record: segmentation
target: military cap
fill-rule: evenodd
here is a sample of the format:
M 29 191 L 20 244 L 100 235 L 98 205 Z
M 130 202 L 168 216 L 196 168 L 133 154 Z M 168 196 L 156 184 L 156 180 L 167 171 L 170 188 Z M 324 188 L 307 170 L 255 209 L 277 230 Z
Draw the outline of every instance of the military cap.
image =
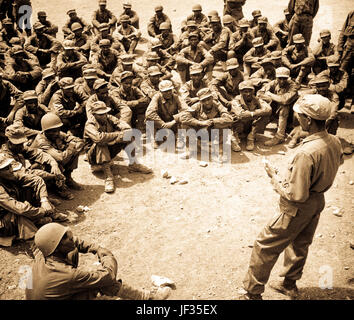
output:
M 171 26 L 170 23 L 166 22 L 164 22 L 160 24 L 159 29 L 160 30 L 170 30 Z
M 188 20 L 187 23 L 187 27 L 193 26 L 197 27 L 198 26 L 194 20 Z
M 98 90 L 100 88 L 104 86 L 107 86 L 108 84 L 109 83 L 105 80 L 101 78 L 98 79 L 94 82 L 93 87 L 94 90 Z
M 192 11 L 202 11 L 202 6 L 199 4 L 197 4 L 192 7 Z
M 278 50 L 276 51 L 271 52 L 271 58 L 274 60 L 281 59 L 282 55 L 282 51 Z
M 23 143 L 28 141 L 28 140 L 23 129 L 24 128 L 17 124 L 13 124 L 9 126 L 8 126 L 5 131 L 5 136 L 9 139 L 11 143 L 16 144 L 23 144 Z
M 208 13 L 208 17 L 217 16 L 218 16 L 218 12 L 215 10 L 213 10 Z
M 239 90 L 241 91 L 245 89 L 250 89 L 254 90 L 254 87 L 251 81 L 249 80 L 245 80 L 247 81 L 242 81 L 239 85 Z
M 214 15 L 212 16 L 211 17 L 210 22 L 211 22 L 214 23 L 212 22 L 218 23 L 216 22 L 221 22 L 220 17 L 215 15 Z
M 42 16 L 43 17 L 47 17 L 47 15 L 45 11 L 39 11 L 37 14 L 38 17 Z
M 189 70 L 190 71 L 190 75 L 195 74 L 199 74 L 203 72 L 203 69 L 201 65 L 199 64 L 195 64 L 191 66 Z
M 2 24 L 5 25 L 5 24 L 12 25 L 13 23 L 11 19 L 10 18 L 6 18 L 2 20 Z
M 154 10 L 156 11 L 154 12 L 163 11 L 163 6 L 161 5 L 157 5 L 159 6 L 156 6 Z
M 160 58 L 156 52 L 149 52 L 147 56 L 147 60 L 159 60 Z
M 97 101 L 93 103 L 91 107 L 91 110 L 93 114 L 105 114 L 112 110 L 111 109 L 111 108 L 106 106 L 105 102 L 101 101 Z
M 36 90 L 28 90 L 26 91 L 22 94 L 22 97 L 24 101 L 30 100 L 34 100 L 38 99 L 38 97 L 35 91 Z
M 0 43 L 0 53 L 6 53 L 7 52 L 7 48 L 6 44 L 2 43 Z
M 21 45 L 22 47 L 21 43 L 21 39 L 18 37 L 12 37 L 9 41 L 10 44 L 15 45 Z
M 320 31 L 320 36 L 321 38 L 331 36 L 331 34 L 330 30 L 326 29 Z
M 152 66 L 147 69 L 149 75 L 152 76 L 158 75 L 162 75 L 162 74 L 158 66 Z
M 46 79 L 47 78 L 55 75 L 55 73 L 53 69 L 51 68 L 46 68 L 45 70 L 44 68 L 42 75 L 42 79 Z
M 268 22 L 267 18 L 263 16 L 260 16 L 258 19 L 258 24 L 262 24 L 261 23 L 267 24 Z
M 92 79 L 96 79 L 98 78 L 96 69 L 92 68 L 93 69 L 87 69 L 83 71 L 83 75 L 84 79 L 88 79 L 86 80 Z
M 305 40 L 302 34 L 295 34 L 293 37 L 293 42 L 296 43 L 304 43 L 305 41 Z
M 108 30 L 110 29 L 110 27 L 108 23 L 102 23 L 100 24 L 98 29 L 101 31 Z
M 293 109 L 296 113 L 304 114 L 314 119 L 323 121 L 328 119 L 331 115 L 332 105 L 329 99 L 326 98 L 319 94 L 306 94 L 298 99 L 296 103 L 294 104 Z
M 99 0 L 99 4 L 107 4 L 107 1 L 105 0 Z
M 330 67 L 335 67 L 335 66 L 339 67 L 340 65 L 338 58 L 335 57 L 335 56 L 331 56 L 327 58 L 327 66 Z
M 289 8 L 285 8 L 283 12 L 284 12 L 285 16 L 286 15 L 290 14 L 289 10 L 287 9 Z
M 231 15 L 227 15 L 223 16 L 223 24 L 235 23 L 234 22 L 235 20 L 234 19 Z
M 256 10 L 252 11 L 252 16 L 254 17 L 258 17 L 262 16 L 261 11 L 259 10 Z
M 157 38 L 153 38 L 152 40 L 151 38 L 151 47 L 154 48 L 161 47 L 162 45 L 161 41 L 158 39 Z
M 11 50 L 12 55 L 16 55 L 20 53 L 24 53 L 24 49 L 19 45 L 14 45 Z
M 204 89 L 200 89 L 197 93 L 197 97 L 200 99 L 198 100 L 204 100 L 213 96 L 212 91 L 208 88 L 202 88 Z
M 269 56 L 268 58 L 264 58 L 260 63 L 262 66 L 272 64 L 270 65 L 274 65 L 273 58 L 272 60 Z
M 250 25 L 249 21 L 247 19 L 243 18 L 244 19 L 240 19 L 238 22 L 239 27 L 249 27 Z
M 193 31 L 195 32 L 191 32 L 188 34 L 188 38 L 194 37 L 198 37 L 196 38 L 200 39 L 200 35 L 199 32 Z
M 74 83 L 73 78 L 69 77 L 65 77 L 61 79 L 60 78 L 59 85 L 62 89 L 67 89 L 72 88 L 74 87 Z
M 2 151 L 0 154 L 0 169 L 3 169 L 9 166 L 14 160 L 14 159 L 9 157 L 5 154 Z
M 228 59 L 226 62 L 226 69 L 229 70 L 238 68 L 239 66 L 238 60 L 235 58 L 230 58 L 232 59 Z
M 38 22 L 36 22 L 35 24 L 34 22 L 33 29 L 36 30 L 37 30 L 45 28 L 45 27 L 42 23 Z
M 288 68 L 284 67 L 280 67 L 276 69 L 276 77 L 279 78 L 289 78 L 290 76 L 290 70 Z
M 99 45 L 100 47 L 105 46 L 111 46 L 111 43 L 109 39 L 102 39 L 99 41 Z
M 67 15 L 69 15 L 73 13 L 76 13 L 76 10 L 75 9 L 71 9 L 67 11 Z
M 120 18 L 120 22 L 130 22 L 130 17 L 127 15 L 122 15 Z
M 134 63 L 134 57 L 130 54 L 123 54 L 125 55 L 121 55 L 121 59 L 122 63 L 126 65 L 130 65 Z
M 330 79 L 328 75 L 320 73 L 321 74 L 316 75 L 314 79 L 311 81 L 313 84 L 317 84 L 330 82 Z
M 256 37 L 258 38 L 254 38 L 252 41 L 253 46 L 256 47 L 262 46 L 264 45 L 263 38 L 261 37 Z
M 122 82 L 126 79 L 135 77 L 134 76 L 134 74 L 130 71 L 126 71 L 122 72 L 122 73 L 120 77 L 121 82 Z
M 71 50 L 75 49 L 75 42 L 71 40 L 64 40 L 63 42 L 63 46 L 64 50 Z
M 71 30 L 74 31 L 81 29 L 83 29 L 83 27 L 80 23 L 76 22 L 71 25 Z
M 159 83 L 159 90 L 162 92 L 168 91 L 174 89 L 174 87 L 172 81 L 168 80 L 164 80 Z
M 132 8 L 132 6 L 131 2 L 125 1 L 123 4 L 123 8 Z

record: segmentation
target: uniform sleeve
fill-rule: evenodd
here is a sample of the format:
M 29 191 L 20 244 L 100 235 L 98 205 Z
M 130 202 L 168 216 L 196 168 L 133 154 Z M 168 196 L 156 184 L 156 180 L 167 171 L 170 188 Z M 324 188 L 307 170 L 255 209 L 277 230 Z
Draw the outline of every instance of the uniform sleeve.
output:
M 257 99 L 259 100 L 260 108 L 255 110 L 254 115 L 257 116 L 266 116 L 271 114 L 272 113 L 272 109 L 270 105 L 265 101 L 261 99 Z
M 146 120 L 154 121 L 160 128 L 163 128 L 165 125 L 165 123 L 161 118 L 158 113 L 159 98 L 160 98 L 159 94 L 155 94 L 148 106 L 146 112 Z
M 85 137 L 86 137 L 92 140 L 92 142 L 99 144 L 106 144 L 115 141 L 121 134 L 123 138 L 123 133 L 119 132 L 114 132 L 110 133 L 104 132 L 99 132 L 95 126 L 95 125 L 89 122 L 85 124 Z
M 344 71 L 343 70 L 343 74 L 341 80 L 336 84 L 331 83 L 329 88 L 331 91 L 335 91 L 337 94 L 343 92 L 347 86 L 348 82 L 348 73 Z
M 198 127 L 201 125 L 201 121 L 196 118 L 200 107 L 200 103 L 199 102 L 195 104 L 188 109 L 181 112 L 180 115 L 180 119 L 181 123 L 192 127 Z
M 228 113 L 227 109 L 219 102 L 215 102 L 217 106 L 218 111 L 220 116 L 217 118 L 212 119 L 214 123 L 214 127 L 217 128 L 226 128 L 230 127 L 233 122 L 233 120 L 232 116 Z

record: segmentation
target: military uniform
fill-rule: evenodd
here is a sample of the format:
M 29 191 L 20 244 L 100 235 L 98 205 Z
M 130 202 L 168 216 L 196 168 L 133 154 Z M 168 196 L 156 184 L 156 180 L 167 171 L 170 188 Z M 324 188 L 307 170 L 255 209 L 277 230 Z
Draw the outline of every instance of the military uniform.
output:
M 174 55 L 178 50 L 178 39 L 176 35 L 170 32 L 167 36 L 163 36 L 162 34 L 157 35 L 157 37 L 155 38 L 159 39 L 162 45 L 163 50 L 166 50 L 169 54 Z
M 39 105 L 38 106 L 36 110 L 36 113 L 30 113 L 26 107 L 27 106 L 24 106 L 17 111 L 15 115 L 14 122 L 14 124 L 16 124 L 23 128 L 24 131 L 26 136 L 29 137 L 36 135 L 41 131 L 41 120 L 42 116 L 46 113 L 45 109 Z
M 92 16 L 92 24 L 94 28 L 93 29 L 97 35 L 99 28 L 100 24 L 104 23 L 108 23 L 110 26 L 110 33 L 114 32 L 115 26 L 116 22 L 117 24 L 117 19 L 115 15 L 109 10 L 105 9 L 102 11 L 99 9 L 95 11 L 94 12 Z
M 246 78 L 248 78 L 253 72 L 257 70 L 261 67 L 260 62 L 264 59 L 270 56 L 271 52 L 263 46 L 263 47 L 258 53 L 255 47 L 252 48 L 244 55 L 243 59 L 244 63 L 244 73 Z M 252 40 L 252 43 L 257 45 L 255 46 L 262 46 L 262 40 L 260 37 Z
M 169 22 L 167 23 L 171 24 L 171 20 L 170 19 L 166 14 L 162 13 L 162 16 L 160 17 L 159 18 L 156 14 L 151 18 L 150 19 L 147 26 L 147 29 L 149 36 L 154 37 L 155 37 L 162 32 L 160 30 L 160 25 L 164 22 Z
M 339 57 L 339 55 L 337 51 L 336 45 L 330 42 L 326 44 L 322 41 L 323 36 L 324 37 L 330 37 L 331 35 L 330 31 L 328 30 L 323 30 L 320 34 L 321 38 L 319 40 L 319 44 L 313 49 L 313 53 L 316 59 L 312 68 L 313 68 L 314 73 L 317 74 L 326 69 L 327 69 L 327 60 L 330 59 L 335 59 Z
M 271 51 L 277 50 L 279 46 L 279 41 L 271 27 L 267 25 L 265 29 L 264 30 L 260 29 L 259 25 L 250 30 L 250 32 L 253 38 L 262 37 L 265 48 L 270 50 Z
M 123 52 L 124 52 L 124 47 L 119 41 L 117 37 L 113 37 L 113 36 L 109 34 L 104 38 L 103 38 L 101 34 L 99 34 L 92 38 L 90 46 L 91 52 L 91 56 L 95 53 L 97 53 L 100 49 L 99 44 L 100 40 L 104 39 L 108 39 L 109 40 L 111 44 L 111 48 L 117 51 L 118 53 Z
M 0 117 L 3 118 L 9 118 L 9 121 L 13 121 L 13 118 L 15 114 L 15 110 L 11 104 L 11 97 L 16 101 L 21 97 L 22 93 L 22 91 L 21 91 L 15 87 L 12 83 L 6 80 L 2 79 L 0 81 Z
M 137 29 L 136 30 L 133 26 L 129 25 L 125 28 L 124 28 L 123 25 L 119 26 L 115 32 L 115 35 L 117 38 L 122 44 L 126 52 L 133 53 L 139 41 L 141 36 L 141 32 Z
M 44 69 L 43 72 L 42 78 L 35 88 L 36 93 L 38 97 L 38 101 L 39 103 L 48 107 L 51 98 L 56 91 L 60 89 L 58 80 L 53 70 L 49 69 Z
M 132 10 L 130 10 L 129 13 L 125 12 L 124 12 L 120 15 L 118 20 L 117 25 L 120 25 L 120 18 L 124 15 L 128 15 L 130 20 L 130 23 L 134 28 L 139 29 L 139 20 L 140 20 L 138 15 L 136 11 Z
M 224 0 L 224 8 L 223 15 L 229 15 L 231 16 L 237 21 L 243 18 L 244 17 L 242 9 L 243 5 L 245 5 L 246 1 L 247 0 Z
M 193 105 L 199 101 L 199 99 L 197 95 L 197 93 L 200 89 L 207 88 L 209 85 L 208 81 L 204 80 L 203 78 L 200 82 L 198 88 L 196 85 L 193 80 L 190 80 L 185 83 L 180 89 L 181 97 L 186 103 L 189 106 Z
M 98 76 L 104 77 L 107 81 L 110 78 L 113 72 L 118 65 L 120 59 L 120 55 L 118 51 L 111 49 L 107 55 L 103 55 L 101 48 L 99 51 L 92 56 L 92 63 L 96 67 Z
M 85 20 L 80 17 L 75 16 L 77 17 L 75 19 L 71 19 L 71 18 L 66 22 L 62 29 L 64 36 L 64 38 L 68 37 L 69 35 L 73 35 L 73 33 L 71 29 L 72 24 L 75 23 L 79 23 L 82 27 L 84 29 L 84 33 L 88 35 L 90 35 L 90 31 L 91 27 Z
M 274 24 L 273 29 L 275 34 L 278 38 L 279 39 L 281 48 L 283 49 L 287 46 L 289 33 L 290 31 L 290 25 L 289 27 L 290 20 L 289 22 L 286 18 L 284 19 L 283 19 Z
M 82 33 L 78 36 L 77 36 L 74 34 L 68 35 L 65 39 L 72 40 L 74 45 L 79 52 L 84 55 L 86 59 L 89 59 L 90 55 L 91 44 L 91 40 L 89 36 L 86 34 Z
M 82 71 L 81 69 L 83 65 L 87 63 L 87 60 L 85 56 L 81 53 L 77 51 L 74 51 L 70 57 L 65 51 L 59 54 L 57 58 L 56 67 L 58 75 L 61 78 L 66 77 L 70 77 L 74 79 L 78 78 L 82 76 Z
M 6 19 L 2 21 L 3 28 L 0 31 L 0 43 L 3 43 L 8 48 L 12 47 L 14 45 L 9 41 L 13 38 L 18 38 L 21 44 L 22 47 L 25 42 L 25 39 L 19 31 L 15 29 L 10 19 Z M 11 24 L 12 28 L 5 28 L 4 25 L 7 22 L 5 21 L 9 21 Z

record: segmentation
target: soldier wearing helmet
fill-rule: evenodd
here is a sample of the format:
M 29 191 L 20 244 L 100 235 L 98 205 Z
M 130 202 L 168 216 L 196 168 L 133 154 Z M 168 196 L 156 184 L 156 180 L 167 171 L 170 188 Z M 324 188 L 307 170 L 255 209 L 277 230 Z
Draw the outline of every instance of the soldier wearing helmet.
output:
M 103 23 L 99 25 L 99 30 L 98 34 L 94 37 L 92 38 L 91 43 L 91 58 L 92 60 L 93 53 L 97 53 L 100 49 L 100 45 L 99 44 L 102 39 L 107 39 L 110 41 L 111 47 L 120 53 L 125 51 L 123 46 L 121 42 L 115 37 L 111 36 L 113 35 L 109 33 L 109 26 L 107 23 Z
M 89 59 L 90 50 L 91 46 L 91 41 L 89 37 L 85 32 L 84 34 L 84 29 L 82 25 L 78 22 L 74 22 L 71 26 L 71 29 L 72 33 L 67 36 L 65 40 L 72 40 L 74 43 L 74 45 L 78 51 L 84 55 L 86 59 Z
M 112 252 L 104 248 L 76 237 L 70 229 L 57 223 L 49 223 L 38 230 L 35 235 L 34 241 L 35 247 L 34 254 L 35 258 L 32 268 L 32 287 L 26 288 L 26 299 L 31 300 L 84 300 L 96 298 L 98 294 L 126 299 L 139 300 L 162 300 L 167 298 L 170 294 L 171 288 L 167 287 L 161 288 L 154 288 L 150 290 L 135 288 L 131 287 L 124 281 L 116 279 L 118 268 L 118 263 Z M 97 256 L 100 266 L 95 269 L 89 270 L 79 264 L 80 253 L 83 254 L 90 253 Z
M 178 39 L 176 35 L 172 33 L 171 26 L 167 22 L 163 22 L 160 26 L 161 33 L 155 37 L 160 40 L 162 49 L 167 51 L 170 55 L 174 55 L 178 50 L 179 42 L 178 44 Z
M 83 29 L 83 33 L 89 36 L 93 35 L 92 34 L 91 32 L 92 26 L 88 24 L 85 20 L 78 16 L 76 11 L 75 9 L 71 9 L 67 11 L 67 16 L 68 14 L 69 18 L 62 29 L 64 35 L 64 39 L 65 38 L 70 35 L 73 35 L 73 33 L 71 29 L 72 24 L 75 23 L 75 22 L 80 24 Z
M 124 48 L 126 53 L 133 54 L 135 51 L 135 49 L 141 37 L 141 32 L 133 26 L 131 25 L 129 16 L 127 15 L 122 15 L 120 18 L 120 25 L 114 33 L 114 35 L 122 44 Z
M 151 17 L 148 23 L 147 28 L 148 33 L 150 37 L 155 37 L 161 33 L 160 29 L 160 25 L 164 22 L 168 22 L 171 26 L 172 24 L 170 19 L 163 11 L 163 6 L 159 5 L 155 7 L 155 13 L 153 17 Z
M 137 29 L 139 29 L 139 17 L 136 11 L 132 10 L 132 3 L 129 1 L 124 1 L 123 6 L 123 11 L 118 20 L 117 24 L 119 27 L 120 23 L 120 19 L 123 15 L 127 15 L 129 18 L 131 26 L 132 26 Z
M 187 31 L 187 22 L 189 21 L 193 21 L 196 25 L 196 26 L 200 28 L 209 26 L 208 25 L 208 19 L 206 15 L 202 12 L 202 6 L 199 4 L 197 4 L 192 7 L 192 14 L 188 15 L 185 21 L 184 19 L 181 24 L 181 31 L 182 33 L 186 31 Z

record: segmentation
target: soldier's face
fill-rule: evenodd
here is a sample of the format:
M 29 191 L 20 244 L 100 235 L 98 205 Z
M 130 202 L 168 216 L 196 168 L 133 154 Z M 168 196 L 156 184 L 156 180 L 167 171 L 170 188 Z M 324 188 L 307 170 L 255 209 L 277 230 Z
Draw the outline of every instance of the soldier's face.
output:
M 277 78 L 277 80 L 280 88 L 281 86 L 281 88 L 285 87 L 285 85 L 287 82 L 287 78 L 283 77 L 281 77 Z
M 123 28 L 127 28 L 128 24 L 129 23 L 125 21 L 123 22 L 122 23 Z
M 70 17 L 71 20 L 76 20 L 77 16 L 77 15 L 76 11 L 75 13 L 70 13 L 69 17 Z
M 69 88 L 65 89 L 62 89 L 65 96 L 70 98 L 71 97 L 73 96 L 74 90 L 73 88 Z
M 105 55 L 107 55 L 109 53 L 110 49 L 110 47 L 108 46 L 102 46 L 101 49 L 102 49 L 102 53 Z
M 255 47 L 255 53 L 257 53 L 257 54 L 263 51 L 264 50 L 264 46 L 263 45 Z
M 107 119 L 107 113 L 103 113 L 105 114 L 94 114 L 95 119 L 100 123 L 105 123 Z
M 105 97 L 108 93 L 108 86 L 106 85 L 101 87 L 100 87 L 97 92 L 97 95 L 100 97 Z
M 265 73 L 265 74 L 269 76 L 270 75 L 274 72 L 274 66 L 272 65 L 266 65 L 264 66 L 263 66 Z
M 297 51 L 299 51 L 303 50 L 304 46 L 304 44 L 302 43 L 295 43 L 295 47 Z
M 194 11 L 193 12 L 195 17 L 200 17 L 201 15 L 201 11 L 200 10 L 196 10 Z
M 17 179 L 13 173 L 12 167 L 11 164 L 5 168 L 1 169 L 0 170 L 0 177 L 8 181 L 16 181 Z
M 130 77 L 131 78 L 127 78 L 121 83 L 124 89 L 130 89 L 132 86 L 132 80 L 134 80 Z
M 31 100 L 27 100 L 25 103 L 27 109 L 29 113 L 36 113 L 36 112 L 38 105 L 38 101 L 37 99 L 33 99 Z
M 249 102 L 250 101 L 253 99 L 254 92 L 255 91 L 249 88 L 246 88 L 241 91 L 241 95 L 245 101 Z
M 330 42 L 330 36 L 325 36 L 327 37 L 322 37 L 321 39 L 323 43 L 323 44 L 328 45 Z
M 263 31 L 264 30 L 266 29 L 267 24 L 263 23 L 260 23 L 259 25 L 259 29 Z
M 159 83 L 160 79 L 160 75 L 150 75 L 149 77 L 152 84 L 157 85 Z
M 295 113 L 296 116 L 298 120 L 303 131 L 307 131 L 308 133 L 311 122 L 311 118 L 303 114 L 297 113 Z
M 45 131 L 45 136 L 50 140 L 54 140 L 59 137 L 60 131 L 60 129 L 58 128 L 53 128 L 55 129 L 50 129 Z
M 202 80 L 203 76 L 203 74 L 202 73 L 199 73 L 195 74 L 191 74 L 190 77 L 191 78 L 193 82 L 198 83 Z
M 189 33 L 193 32 L 197 30 L 197 27 L 195 26 L 188 26 L 188 31 Z
M 163 37 L 167 37 L 169 34 L 169 30 L 162 30 L 162 33 L 161 33 Z
M 156 11 L 156 16 L 158 17 L 162 17 L 162 10 L 160 11 Z
M 74 250 L 76 247 L 73 239 L 73 235 L 72 231 L 68 230 L 64 235 L 59 244 L 57 248 L 57 250 L 65 255 L 70 252 Z
M 199 44 L 199 39 L 196 37 L 191 37 L 190 39 L 189 37 L 189 42 L 191 46 L 197 46 L 198 42 Z
M 74 31 L 75 36 L 78 37 L 82 35 L 83 29 L 78 29 Z
M 166 91 L 162 91 L 162 95 L 164 99 L 168 100 L 172 98 L 172 90 L 168 90 Z
M 101 30 L 101 34 L 102 38 L 107 38 L 107 37 L 109 33 L 109 29 L 103 29 L 105 30 Z
M 238 68 L 234 68 L 229 70 L 228 69 L 229 74 L 233 77 L 237 75 L 238 73 Z
M 209 97 L 200 101 L 203 108 L 207 110 L 210 110 L 212 108 L 213 102 L 213 97 L 211 97 L 213 96 Z
M 105 10 L 106 6 L 105 4 L 100 4 L 99 7 L 101 11 Z
M 131 8 L 124 8 L 124 11 L 128 16 L 131 12 Z
M 46 17 L 44 16 L 40 16 L 39 15 L 38 20 L 42 23 L 46 22 Z

